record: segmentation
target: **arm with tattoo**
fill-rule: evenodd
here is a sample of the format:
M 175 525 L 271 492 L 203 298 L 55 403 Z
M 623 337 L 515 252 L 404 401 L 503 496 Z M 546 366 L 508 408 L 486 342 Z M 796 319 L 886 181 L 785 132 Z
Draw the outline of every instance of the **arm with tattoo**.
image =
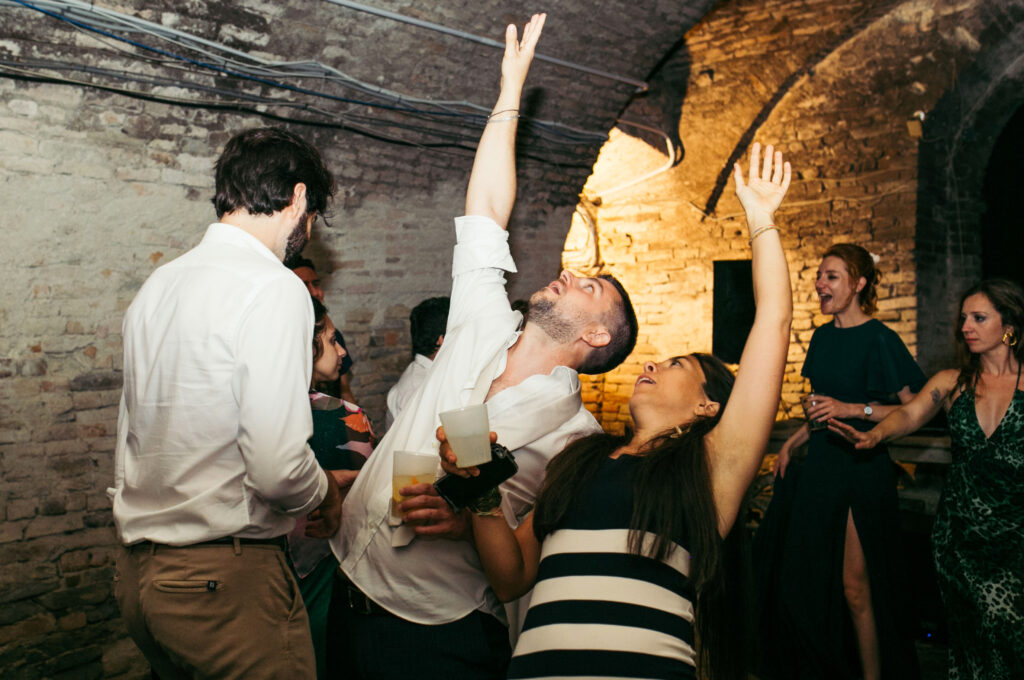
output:
M 829 429 L 841 435 L 854 444 L 856 449 L 870 449 L 886 441 L 914 432 L 934 417 L 943 405 L 948 406 L 948 399 L 955 389 L 958 371 L 950 369 L 941 372 L 932 377 L 921 391 L 901 407 L 893 411 L 869 432 L 860 432 L 849 426 L 835 420 L 829 420 Z

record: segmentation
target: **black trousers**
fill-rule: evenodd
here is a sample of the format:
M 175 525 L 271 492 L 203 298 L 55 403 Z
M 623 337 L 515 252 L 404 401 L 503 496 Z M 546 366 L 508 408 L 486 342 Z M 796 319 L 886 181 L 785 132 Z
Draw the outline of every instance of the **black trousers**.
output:
M 505 678 L 511 654 L 507 628 L 493 616 L 477 611 L 454 622 L 438 625 L 424 625 L 407 621 L 384 610 L 371 602 L 346 579 L 338 578 L 334 587 L 327 629 L 327 676 L 332 680 L 392 680 L 407 677 L 419 680 L 497 680 Z

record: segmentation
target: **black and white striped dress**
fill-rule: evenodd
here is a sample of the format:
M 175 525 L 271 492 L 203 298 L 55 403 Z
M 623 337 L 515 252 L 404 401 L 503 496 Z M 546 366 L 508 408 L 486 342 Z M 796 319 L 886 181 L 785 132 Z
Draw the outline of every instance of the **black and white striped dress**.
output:
M 690 554 L 678 544 L 665 562 L 630 554 L 626 545 L 632 510 L 632 472 L 640 459 L 626 455 L 605 461 L 578 504 L 570 510 L 559 528 L 544 538 L 537 581 L 522 631 L 509 668 L 509 678 L 696 678 L 693 626 L 694 596 L 688 579 Z

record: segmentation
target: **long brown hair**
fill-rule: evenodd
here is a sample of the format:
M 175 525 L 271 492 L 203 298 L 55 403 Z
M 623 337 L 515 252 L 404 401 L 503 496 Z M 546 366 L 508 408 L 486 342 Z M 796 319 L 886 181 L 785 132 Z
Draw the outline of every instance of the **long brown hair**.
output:
M 1024 356 L 1024 340 L 1021 336 L 1024 331 L 1024 292 L 1018 284 L 1006 279 L 995 278 L 982 281 L 969 288 L 961 295 L 957 308 L 957 321 L 955 335 L 960 371 L 957 380 L 957 395 L 962 391 L 974 392 L 982 371 L 980 355 L 970 351 L 963 337 L 962 328 L 962 314 L 963 306 L 967 298 L 980 293 L 989 300 L 1000 316 L 1002 325 L 1010 325 L 1017 340 L 1010 350 L 1019 364 Z
M 846 266 L 851 279 L 852 286 L 855 288 L 860 277 L 865 277 L 866 285 L 857 293 L 859 306 L 865 314 L 871 315 L 876 311 L 878 298 L 877 287 L 881 277 L 875 266 L 874 258 L 867 250 L 855 244 L 843 243 L 832 245 L 822 256 L 822 260 L 832 255 L 842 260 Z
M 704 438 L 717 425 L 730 394 L 735 378 L 721 361 L 709 354 L 692 354 L 704 371 L 706 396 L 721 405 L 715 416 L 697 419 L 677 432 L 674 428 L 659 435 L 646 444 L 633 481 L 633 506 L 629 539 L 629 552 L 659 560 L 669 556 L 679 538 L 685 537 L 691 558 L 689 578 L 697 595 L 695 623 L 699 669 L 703 676 L 719 680 L 745 677 L 746 659 L 743 648 L 750 636 L 743 634 L 743 612 L 747 610 L 745 599 L 745 579 L 741 577 L 743 528 L 734 529 L 723 542 L 718 530 L 718 519 L 711 486 L 710 468 Z M 615 449 L 629 441 L 630 435 L 618 436 L 601 433 L 575 441 L 549 463 L 534 511 L 534 529 L 539 541 L 554 531 L 580 496 L 602 464 Z M 655 533 L 655 540 L 644 546 L 644 533 Z

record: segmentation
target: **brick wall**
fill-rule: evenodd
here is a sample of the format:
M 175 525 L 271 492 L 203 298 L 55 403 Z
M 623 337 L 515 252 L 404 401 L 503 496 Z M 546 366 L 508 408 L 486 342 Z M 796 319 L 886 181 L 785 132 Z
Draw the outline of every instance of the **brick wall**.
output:
M 661 136 L 623 123 L 602 150 L 592 141 L 561 147 L 525 131 L 519 200 L 510 232 L 521 273 L 511 278 L 512 297 L 525 297 L 555 275 L 564 244 L 566 265 L 587 270 L 594 252 L 582 217 L 573 217 L 581 186 L 596 205 L 578 210 L 594 217 L 601 261 L 632 290 L 644 330 L 634 356 L 616 372 L 584 382 L 587 401 L 611 430 L 624 426 L 633 379 L 642 360 L 711 347 L 712 261 L 749 257 L 737 205 L 725 183 L 730 159 L 743 153 L 752 138 L 780 140 L 799 174 L 780 219 L 792 266 L 797 311 L 782 412 L 789 415 L 802 386 L 798 373 L 810 334 L 819 323 L 811 284 L 820 252 L 834 240 L 856 240 L 882 256 L 885 301 L 879 316 L 899 331 L 912 348 L 919 344 L 916 242 L 918 142 L 907 134 L 906 121 L 916 109 L 930 110 L 987 43 L 1015 47 L 1012 31 L 1022 0 L 960 2 L 726 0 L 688 33 L 712 3 L 701 0 L 639 9 L 612 3 L 562 3 L 551 15 L 542 52 L 652 82 L 652 91 L 629 104 L 625 117 L 667 131 L 681 160 L 675 167 L 625 189 L 610 191 L 665 164 Z M 37 65 L 46 60 L 103 69 L 139 69 L 153 77 L 181 77 L 196 85 L 223 87 L 226 79 L 172 69 L 22 9 L 0 6 L 0 234 L 0 652 L 4 677 L 145 677 L 145 666 L 124 632 L 109 592 L 115 541 L 105 489 L 111 483 L 123 311 L 152 270 L 193 246 L 211 220 L 211 163 L 232 132 L 270 122 L 284 109 L 195 105 L 196 91 L 156 85 L 143 92 L 162 101 L 40 80 L 55 74 Z M 422 298 L 447 292 L 453 215 L 460 212 L 471 149 L 422 147 L 438 137 L 419 132 L 403 146 L 333 124 L 329 117 L 293 128 L 322 148 L 341 183 L 331 227 L 319 230 L 308 251 L 325 276 L 328 304 L 356 359 L 354 391 L 376 422 L 382 421 L 384 395 L 408 360 L 407 313 Z M 318 58 L 363 80 L 411 94 L 490 105 L 496 86 L 495 51 L 321 4 L 190 1 L 187 12 L 171 1 L 117 3 L 118 10 L 271 58 Z M 609 130 L 631 96 L 631 86 L 538 63 L 526 104 L 536 117 L 595 131 Z M 434 3 L 422 18 L 493 36 L 494 22 L 522 19 L 487 3 Z M 954 86 L 977 100 L 1000 75 L 998 54 L 971 82 Z M 267 87 L 233 83 L 238 92 L 282 99 Z M 56 74 L 107 86 L 116 81 L 64 70 Z M 964 118 L 950 106 L 943 125 L 956 127 Z M 396 125 L 411 122 L 399 115 L 375 113 Z M 999 101 L 1003 110 L 1015 101 L 1019 87 Z M 314 114 L 297 108 L 284 119 Z
M 878 318 L 898 332 L 913 354 L 918 348 L 917 222 L 918 137 L 909 135 L 907 123 L 919 109 L 930 113 L 964 64 L 971 63 L 997 14 L 992 3 L 870 2 L 826 3 L 805 1 L 739 2 L 721 3 L 693 29 L 665 68 L 686 77 L 626 111 L 625 117 L 657 125 L 672 135 L 678 130 L 681 161 L 669 170 L 621 191 L 602 193 L 656 168 L 667 159 L 655 139 L 624 126 L 605 145 L 583 192 L 596 207 L 598 242 L 606 270 L 622 278 L 641 314 L 641 343 L 625 365 L 605 377 L 589 379 L 588 395 L 606 428 L 619 429 L 628 421 L 628 398 L 643 361 L 687 352 L 710 351 L 714 260 L 749 259 L 745 225 L 728 176 L 731 162 L 746 154 L 751 141 L 775 142 L 784 150 L 795 171 L 793 185 L 778 218 L 790 264 L 794 294 L 793 333 L 779 417 L 798 417 L 800 396 L 806 387 L 800 371 L 812 331 L 830 318 L 819 315 L 814 280 L 821 253 L 834 242 L 856 242 L 879 256 L 882 277 Z M 970 252 L 954 257 L 960 280 L 980 275 Z M 663 99 L 682 99 L 681 113 L 674 119 L 660 115 Z M 952 344 L 948 324 L 946 334 L 927 339 L 943 352 Z M 570 232 L 569 243 L 578 246 L 586 240 L 581 222 Z M 948 260 L 933 270 L 938 279 L 953 266 Z M 933 239 L 946 240 L 946 230 L 936 227 Z M 951 304 L 939 311 L 952 319 Z
M 951 365 L 952 357 L 948 344 L 935 342 L 935 338 L 949 339 L 955 327 L 955 308 L 962 291 L 982 277 L 993 275 L 983 269 L 982 218 L 987 209 L 982 192 L 990 157 L 1006 124 L 1024 106 L 1024 64 L 1017 58 L 1024 47 L 1024 2 L 1016 1 L 983 7 L 984 14 L 995 19 L 979 34 L 976 57 L 961 69 L 951 87 L 942 94 L 925 121 L 919 159 L 919 195 L 916 238 L 920 323 L 930 331 L 921 338 L 919 359 L 923 366 L 935 368 Z M 1008 232 L 1019 229 L 1011 220 L 1001 226 Z M 963 40 L 967 40 L 962 31 L 955 32 Z

